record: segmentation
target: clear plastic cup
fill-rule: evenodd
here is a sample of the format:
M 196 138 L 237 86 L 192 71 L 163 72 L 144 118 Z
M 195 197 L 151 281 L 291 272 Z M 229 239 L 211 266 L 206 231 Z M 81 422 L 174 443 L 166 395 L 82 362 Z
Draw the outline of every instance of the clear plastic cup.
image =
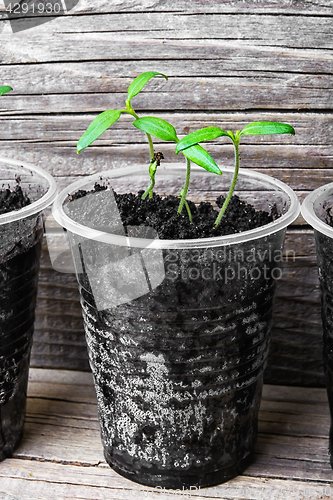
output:
M 285 184 L 260 173 L 240 170 L 236 194 L 252 203 L 256 208 L 277 211 L 281 216 L 265 226 L 238 234 L 193 240 L 160 240 L 154 230 L 144 227 L 130 228 L 136 237 L 126 235 L 111 189 L 75 200 L 70 197 L 80 189 L 90 191 L 96 182 L 114 189 L 117 193 L 136 192 L 147 187 L 149 170 L 144 165 L 102 172 L 73 183 L 60 193 L 53 205 L 53 216 L 67 231 L 78 281 L 89 357 L 96 389 L 105 457 L 114 470 L 138 483 L 169 488 L 186 488 L 218 484 L 242 472 L 253 458 L 264 369 L 267 361 L 275 282 L 281 275 L 282 250 L 286 228 L 299 215 L 299 201 L 294 192 Z M 195 202 L 215 200 L 219 194 L 227 194 L 233 174 L 233 169 L 223 169 L 223 176 L 216 176 L 193 166 L 188 198 Z M 179 195 L 186 173 L 183 165 L 160 166 L 156 174 L 155 192 L 162 195 Z
M 48 173 L 33 165 L 23 162 L 0 157 L 0 190 L 14 190 L 18 184 L 29 198 L 31 203 L 23 208 L 0 214 L 0 372 L 2 376 L 0 392 L 0 433 L 2 437 L 0 444 L 0 460 L 10 456 L 22 436 L 25 411 L 25 403 L 28 375 L 29 359 L 32 342 L 32 326 L 34 321 L 39 265 L 43 232 L 43 210 L 53 202 L 57 192 L 56 183 Z
M 321 289 L 321 299 L 322 309 L 321 309 L 323 328 L 323 355 L 326 384 L 331 416 L 331 425 L 329 442 L 330 460 L 333 469 L 333 228 L 332 224 L 333 220 L 333 182 L 319 188 L 310 193 L 305 199 L 301 208 L 304 219 L 313 227 L 316 245 L 318 272 Z

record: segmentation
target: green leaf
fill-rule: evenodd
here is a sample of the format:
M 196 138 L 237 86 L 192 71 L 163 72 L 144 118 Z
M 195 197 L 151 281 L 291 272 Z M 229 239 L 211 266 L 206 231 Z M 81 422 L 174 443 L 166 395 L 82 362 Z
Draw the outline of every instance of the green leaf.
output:
M 221 136 L 228 136 L 230 135 L 219 127 L 205 127 L 207 128 L 200 129 L 189 134 L 180 140 L 176 148 L 176 152 L 177 154 L 181 151 L 185 149 L 201 142 L 214 139 Z
M 293 127 L 287 124 L 275 122 L 270 122 L 262 121 L 260 122 L 254 122 L 249 124 L 240 132 L 240 136 L 243 135 L 264 135 L 279 134 L 283 134 L 288 133 L 295 136 L 295 131 Z
M 12 90 L 14 90 L 9 86 L 0 86 L 0 96 Z
M 178 142 L 178 140 L 175 129 L 171 124 L 162 119 L 154 117 L 145 117 L 137 119 L 132 123 L 135 127 L 161 140 L 168 141 Z
M 91 123 L 86 131 L 79 140 L 77 146 L 77 151 L 78 153 L 84 149 L 97 139 L 101 134 L 115 122 L 120 118 L 121 112 L 120 110 L 106 110 L 97 116 L 92 123 Z
M 204 148 L 199 145 L 194 145 L 182 151 L 183 155 L 191 161 L 202 167 L 208 171 L 217 174 L 222 175 L 221 171 L 213 159 L 210 155 Z
M 168 80 L 167 76 L 161 73 L 154 71 L 150 71 L 143 73 L 136 77 L 130 85 L 128 89 L 128 104 L 132 98 L 138 94 L 149 80 L 155 76 L 159 75 L 164 77 L 167 81 Z

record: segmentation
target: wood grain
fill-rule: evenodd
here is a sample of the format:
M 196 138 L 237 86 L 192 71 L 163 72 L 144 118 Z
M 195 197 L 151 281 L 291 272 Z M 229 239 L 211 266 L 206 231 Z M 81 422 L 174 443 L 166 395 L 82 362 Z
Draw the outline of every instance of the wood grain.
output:
M 297 22 L 300 18 L 299 14 L 275 15 L 268 13 L 257 15 L 254 7 L 252 13 L 243 12 L 242 15 L 224 14 L 220 12 L 169 12 L 155 11 L 135 12 L 118 10 L 111 13 L 100 11 L 94 16 L 84 14 L 61 16 L 52 21 L 52 32 L 57 33 L 70 33 L 69 43 L 73 38 L 78 39 L 80 46 L 85 41 L 76 36 L 77 23 L 80 23 L 82 33 L 91 33 L 98 44 L 98 34 L 102 32 L 106 40 L 114 34 L 121 34 L 126 41 L 129 37 L 155 39 L 164 39 L 166 33 L 171 40 L 202 39 L 217 40 L 221 39 L 256 44 L 292 47 L 304 47 L 306 42 L 306 48 L 332 48 L 332 42 L 330 36 L 332 27 L 328 16 L 308 15 L 302 17 L 302 24 Z M 45 23 L 38 27 L 39 33 L 48 34 L 49 28 Z M 67 58 L 74 60 L 75 50 L 80 50 L 77 46 Z M 31 41 L 34 37 L 34 29 L 27 34 Z M 86 43 L 87 55 L 92 48 Z M 4 59 L 7 53 L 5 44 Z M 27 46 L 24 50 L 30 53 Z
M 192 0 L 190 3 L 185 0 L 177 0 L 177 2 L 170 3 L 163 0 L 140 0 L 135 2 L 132 0 L 117 0 L 117 2 L 111 3 L 106 0 L 97 0 L 92 4 L 87 0 L 82 0 L 70 11 L 70 15 L 74 15 L 82 13 L 87 13 L 91 14 L 105 12 L 118 12 L 122 11 L 127 12 L 172 12 L 199 13 L 204 14 L 208 12 L 213 13 L 227 13 L 242 14 L 255 11 L 256 13 L 273 14 L 290 14 L 307 15 L 313 13 L 320 15 L 331 14 L 331 5 L 330 0 L 299 0 L 296 4 L 287 0 L 263 0 L 259 2 L 252 0 L 245 2 L 242 0 L 226 0 L 222 2 L 201 0 Z
M 234 75 L 222 75 L 218 78 L 210 77 L 199 78 L 195 80 L 190 77 L 172 77 L 166 86 L 159 83 L 160 87 L 154 92 L 143 91 L 135 100 L 135 106 L 138 111 L 157 109 L 165 111 L 182 109 L 190 111 L 215 110 L 241 110 L 245 109 L 280 110 L 328 110 L 332 101 L 332 76 L 323 74 L 319 75 L 307 74 L 297 75 L 286 72 Z M 58 113 L 83 112 L 110 109 L 123 109 L 127 89 L 133 78 L 122 82 L 121 88 L 114 92 L 111 85 L 107 95 L 101 92 L 97 82 L 93 92 L 83 94 L 70 94 L 70 81 L 68 80 L 64 89 L 62 95 L 43 92 L 43 95 L 22 95 L 8 94 L 0 107 L 6 112 L 35 113 Z M 161 65 L 152 65 L 148 63 L 144 68 L 148 70 L 154 69 L 162 71 Z M 196 54 L 195 58 L 205 58 L 205 54 Z M 176 50 L 182 52 L 186 52 L 180 45 Z M 112 64 L 110 69 L 106 69 L 107 73 L 112 73 Z M 173 58 L 172 53 L 165 56 Z M 156 42 L 152 42 L 152 46 L 156 47 Z M 128 49 L 132 53 L 132 46 Z M 11 82 L 14 89 L 15 82 Z M 74 47 L 76 42 L 72 40 Z

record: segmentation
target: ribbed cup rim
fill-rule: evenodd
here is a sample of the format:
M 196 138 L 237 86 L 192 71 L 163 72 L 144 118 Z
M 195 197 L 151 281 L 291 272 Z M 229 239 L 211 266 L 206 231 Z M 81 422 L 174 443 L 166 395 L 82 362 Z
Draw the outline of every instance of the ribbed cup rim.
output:
M 312 226 L 316 230 L 329 237 L 333 238 L 333 228 L 320 218 L 318 216 L 315 211 L 314 207 L 315 203 L 319 206 L 323 206 L 324 203 L 328 196 L 333 195 L 333 182 L 324 185 L 311 192 L 304 200 L 301 207 L 301 213 L 306 222 Z
M 51 175 L 37 166 L 26 162 L 0 157 L 0 171 L 1 169 L 1 163 L 19 167 L 22 173 L 22 168 L 23 168 L 30 172 L 34 172 L 47 181 L 48 185 L 48 188 L 46 192 L 42 197 L 28 205 L 20 209 L 16 210 L 0 215 L 0 225 L 20 220 L 40 212 L 52 204 L 57 194 L 57 186 L 55 181 Z
M 117 168 L 85 177 L 71 184 L 59 193 L 54 202 L 52 212 L 54 219 L 62 226 L 71 232 L 86 238 L 115 245 L 157 249 L 174 248 L 180 249 L 213 247 L 237 244 L 267 236 L 278 232 L 285 228 L 297 218 L 300 212 L 300 204 L 296 193 L 286 184 L 265 174 L 245 169 L 239 169 L 239 176 L 255 179 L 287 194 L 290 201 L 290 206 L 286 213 L 274 221 L 258 228 L 240 233 L 209 238 L 168 240 L 164 239 L 154 239 L 150 240 L 141 238 L 128 237 L 95 230 L 74 221 L 64 212 L 63 205 L 68 196 L 80 189 L 84 189 L 86 184 L 101 181 L 101 176 L 109 179 L 123 177 L 142 172 L 147 173 L 147 167 L 143 165 L 121 168 Z M 170 163 L 163 165 L 165 170 L 169 169 L 178 170 L 182 175 L 184 171 L 183 165 Z M 234 169 L 226 166 L 222 171 L 233 174 Z M 199 166 L 193 166 L 192 171 L 203 171 Z

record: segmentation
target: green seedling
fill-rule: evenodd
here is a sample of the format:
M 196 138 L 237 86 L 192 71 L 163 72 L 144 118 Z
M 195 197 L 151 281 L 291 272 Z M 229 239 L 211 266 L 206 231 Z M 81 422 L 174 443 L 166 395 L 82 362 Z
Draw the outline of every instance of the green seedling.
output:
M 9 86 L 0 86 L 0 96 L 12 90 L 14 90 Z
M 149 80 L 156 76 L 163 76 L 167 81 L 167 77 L 163 74 L 155 71 L 150 71 L 142 74 L 135 78 L 128 88 L 127 97 L 125 104 L 125 109 L 111 110 L 107 110 L 98 115 L 90 125 L 86 131 L 79 140 L 77 147 L 77 151 L 78 153 L 84 149 L 97 139 L 97 138 L 119 119 L 122 113 L 131 114 L 134 118 L 138 118 L 138 116 L 134 110 L 131 103 L 132 98 L 136 96 L 143 88 Z M 147 134 L 150 150 L 150 157 L 152 163 L 153 161 L 154 153 L 153 144 L 150 136 Z
M 135 118 L 133 125 L 137 128 L 145 132 L 147 136 L 150 150 L 150 163 L 149 170 L 150 182 L 148 188 L 142 196 L 142 199 L 153 196 L 153 190 L 155 183 L 155 174 L 160 162 L 163 157 L 163 153 L 155 153 L 152 140 L 152 136 L 164 141 L 180 142 L 173 126 L 164 120 L 153 117 L 147 117 L 139 118 L 132 106 L 131 101 L 143 88 L 149 80 L 156 76 L 161 76 L 168 79 L 165 75 L 159 72 L 149 71 L 142 74 L 135 78 L 128 88 L 127 97 L 124 109 L 112 110 L 106 110 L 96 117 L 79 140 L 77 146 L 78 153 L 94 142 L 98 137 L 118 120 L 123 113 L 129 114 Z M 190 180 L 190 163 L 191 161 L 211 172 L 221 174 L 220 170 L 213 159 L 209 154 L 202 146 L 196 144 L 185 149 L 183 153 L 187 160 L 187 171 L 184 189 L 181 190 L 180 199 L 181 197 L 178 213 L 181 213 L 183 207 L 185 202 Z M 189 208 L 186 203 L 187 212 L 189 213 Z
M 210 155 L 199 143 L 215 139 L 222 136 L 229 137 L 233 142 L 235 154 L 235 165 L 234 174 L 228 194 L 213 226 L 217 228 L 227 208 L 235 188 L 239 171 L 239 143 L 242 135 L 248 135 L 295 134 L 293 127 L 283 123 L 262 121 L 250 123 L 241 130 L 234 133 L 230 131 L 225 131 L 218 127 L 207 127 L 191 133 L 179 140 L 175 128 L 169 123 L 163 119 L 150 116 L 139 118 L 132 106 L 131 101 L 143 88 L 149 80 L 156 76 L 161 76 L 168 79 L 164 74 L 154 71 L 150 71 L 142 74 L 133 80 L 128 89 L 128 94 L 125 108 L 117 110 L 107 110 L 98 115 L 79 140 L 77 147 L 78 153 L 95 141 L 101 134 L 118 120 L 123 113 L 131 114 L 135 119 L 133 125 L 147 134 L 150 151 L 150 162 L 149 171 L 150 181 L 147 189 L 142 196 L 142 199 L 153 196 L 153 191 L 155 183 L 155 175 L 163 154 L 154 152 L 152 137 L 168 142 L 176 142 L 175 154 L 181 152 L 185 156 L 187 165 L 186 171 L 185 184 L 179 195 L 180 201 L 177 213 L 181 213 L 184 205 L 188 213 L 190 222 L 192 218 L 186 198 L 190 182 L 191 166 L 191 161 L 210 172 L 221 175 L 221 170 Z
M 183 138 L 177 143 L 176 150 L 177 155 L 181 151 L 186 155 L 187 148 L 191 148 L 201 142 L 214 139 L 223 136 L 227 136 L 232 140 L 234 147 L 235 161 L 234 170 L 234 174 L 228 194 L 215 221 L 214 227 L 217 228 L 224 214 L 229 203 L 235 188 L 238 176 L 240 159 L 239 154 L 239 146 L 241 135 L 260 135 L 283 134 L 288 134 L 295 135 L 295 130 L 291 125 L 275 122 L 259 121 L 261 122 L 253 122 L 245 126 L 242 130 L 235 133 L 228 131 L 227 132 L 218 127 L 207 127 L 196 131 L 189 134 Z
M 191 165 L 191 161 L 192 161 L 206 170 L 213 173 L 221 175 L 222 173 L 210 154 L 201 146 L 198 144 L 194 143 L 181 151 L 186 158 L 187 164 L 187 168 L 184 188 L 181 190 L 180 197 L 180 202 L 177 213 L 181 214 L 184 204 L 189 215 L 190 221 L 192 220 L 189 207 L 187 203 L 185 204 L 190 181 Z M 177 136 L 175 128 L 168 122 L 162 119 L 154 117 L 145 117 L 134 120 L 133 125 L 148 134 L 164 141 L 174 142 L 178 145 L 180 141 Z M 143 196 L 147 196 L 145 192 Z

